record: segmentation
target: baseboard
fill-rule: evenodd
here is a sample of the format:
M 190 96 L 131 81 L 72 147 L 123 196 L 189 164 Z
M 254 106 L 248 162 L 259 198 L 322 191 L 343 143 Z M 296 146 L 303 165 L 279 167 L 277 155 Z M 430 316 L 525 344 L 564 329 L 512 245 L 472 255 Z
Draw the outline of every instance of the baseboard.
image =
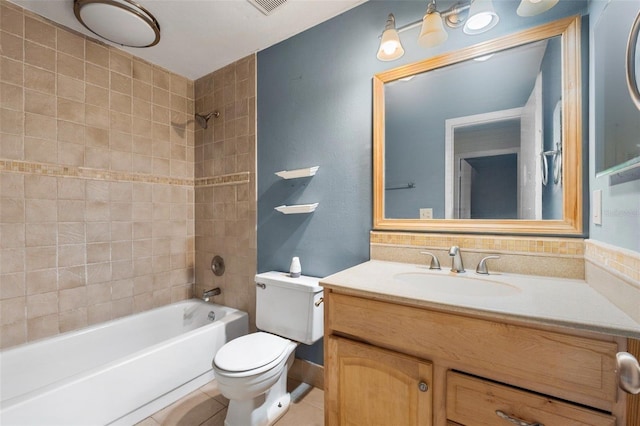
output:
M 309 384 L 317 388 L 324 390 L 324 367 L 306 360 L 295 358 L 293 365 L 288 373 L 288 378 Z

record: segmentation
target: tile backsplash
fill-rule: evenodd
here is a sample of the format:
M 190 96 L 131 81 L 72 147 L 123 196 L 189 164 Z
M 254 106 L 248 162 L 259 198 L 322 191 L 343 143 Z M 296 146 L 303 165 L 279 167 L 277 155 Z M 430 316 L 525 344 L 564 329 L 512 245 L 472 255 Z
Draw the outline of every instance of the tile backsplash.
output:
M 419 253 L 426 250 L 432 252 L 438 257 L 441 264 L 446 265 L 450 263 L 448 248 L 456 244 L 461 249 L 466 269 L 473 269 L 482 257 L 492 254 L 500 254 L 500 259 L 489 261 L 489 268 L 496 271 L 584 279 L 584 239 L 566 238 L 499 236 L 460 234 L 422 234 L 403 232 L 394 233 L 390 232 L 372 231 L 370 237 L 371 258 L 375 259 L 415 263 L 426 263 L 428 259 Z

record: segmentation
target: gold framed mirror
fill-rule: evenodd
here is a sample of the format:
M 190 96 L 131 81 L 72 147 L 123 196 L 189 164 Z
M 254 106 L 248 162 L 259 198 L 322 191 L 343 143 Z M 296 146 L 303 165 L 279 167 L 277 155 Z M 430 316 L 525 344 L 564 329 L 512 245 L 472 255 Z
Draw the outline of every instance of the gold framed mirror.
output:
M 376 74 L 373 79 L 374 230 L 517 234 L 579 235 L 583 233 L 582 190 L 582 122 L 580 16 L 567 18 Z M 473 76 L 483 76 L 477 65 L 492 62 L 494 70 L 507 68 L 510 75 L 523 75 L 523 83 L 513 87 L 508 78 L 494 75 L 499 85 L 490 92 L 482 94 L 487 78 L 474 81 Z M 537 75 L 518 71 L 517 65 L 535 63 Z M 524 92 L 525 105 L 505 97 L 513 92 Z M 475 96 L 486 110 L 479 112 L 471 107 Z M 508 141 L 497 142 L 499 133 L 512 134 Z M 481 145 L 480 141 L 490 141 L 499 145 Z M 556 71 L 541 72 L 545 66 Z M 470 92 L 479 87 L 480 96 Z M 504 66 L 503 57 L 513 62 Z M 450 88 L 444 81 L 456 81 Z M 495 206 L 507 206 L 501 211 Z M 550 56 L 552 50 L 558 58 Z

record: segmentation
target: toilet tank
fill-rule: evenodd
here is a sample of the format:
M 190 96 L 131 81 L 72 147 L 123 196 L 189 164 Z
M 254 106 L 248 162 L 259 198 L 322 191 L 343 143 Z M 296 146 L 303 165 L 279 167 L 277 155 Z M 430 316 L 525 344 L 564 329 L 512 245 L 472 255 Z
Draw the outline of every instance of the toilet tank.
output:
M 293 278 L 287 273 L 272 271 L 255 275 L 256 289 L 256 324 L 258 329 L 309 345 L 320 339 L 323 334 L 323 312 L 324 304 L 320 302 L 323 294 L 323 290 L 319 283 L 320 278 L 305 276 Z

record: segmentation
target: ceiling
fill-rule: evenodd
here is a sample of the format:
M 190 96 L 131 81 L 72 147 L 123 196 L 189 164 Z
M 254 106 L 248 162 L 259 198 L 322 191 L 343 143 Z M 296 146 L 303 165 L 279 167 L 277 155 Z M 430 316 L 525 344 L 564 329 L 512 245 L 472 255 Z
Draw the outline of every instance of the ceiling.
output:
M 114 45 L 136 56 L 163 67 L 171 71 L 194 80 L 248 55 L 266 48 L 342 13 L 367 0 L 289 0 L 266 16 L 246 0 L 135 0 L 142 6 L 152 13 L 158 21 L 161 29 L 161 40 L 157 45 L 149 48 L 127 48 Z M 62 25 L 95 38 L 93 34 L 84 28 L 76 19 L 73 12 L 73 0 L 9 0 L 14 3 Z

